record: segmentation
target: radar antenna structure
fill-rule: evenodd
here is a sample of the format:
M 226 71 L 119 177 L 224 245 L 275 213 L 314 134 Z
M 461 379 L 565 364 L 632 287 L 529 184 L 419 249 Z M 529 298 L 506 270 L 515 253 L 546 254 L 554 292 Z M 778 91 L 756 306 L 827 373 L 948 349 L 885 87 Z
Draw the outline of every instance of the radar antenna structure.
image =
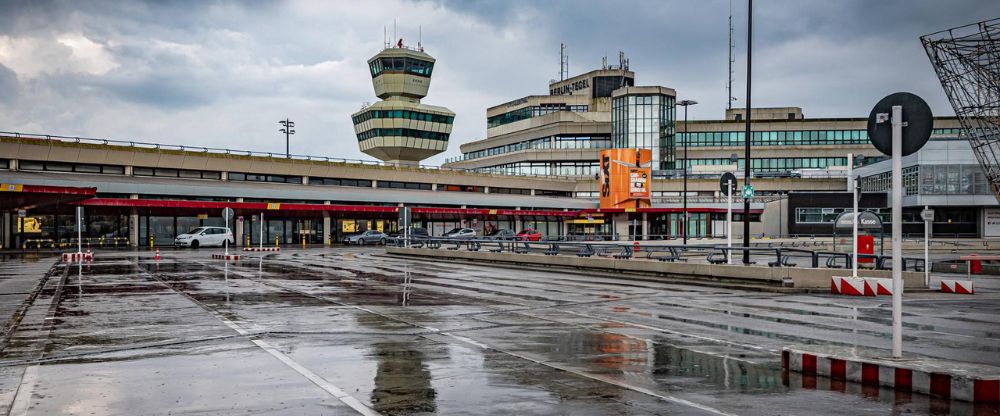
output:
M 958 27 L 923 36 L 920 39 L 948 98 L 963 128 L 962 134 L 967 137 L 974 152 L 987 177 L 994 196 L 1000 201 L 1000 18 Z

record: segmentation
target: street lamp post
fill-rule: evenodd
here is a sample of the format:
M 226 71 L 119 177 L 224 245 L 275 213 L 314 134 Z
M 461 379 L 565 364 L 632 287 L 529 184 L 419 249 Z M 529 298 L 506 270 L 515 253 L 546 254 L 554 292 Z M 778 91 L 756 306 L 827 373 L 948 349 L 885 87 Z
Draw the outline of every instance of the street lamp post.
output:
M 751 74 L 752 52 L 752 0 L 748 0 L 748 19 L 747 38 L 746 85 L 747 83 L 745 118 L 745 143 L 744 166 L 744 187 L 748 186 L 750 182 L 751 172 L 751 142 L 752 138 L 751 127 Z M 744 198 L 743 221 L 743 247 L 750 247 L 750 198 Z M 743 250 L 743 261 L 744 265 L 750 265 L 750 254 L 749 250 Z
M 684 158 L 682 166 L 683 172 L 683 192 L 682 196 L 683 204 L 682 224 L 683 234 L 683 244 L 686 245 L 688 236 L 688 208 L 687 204 L 688 188 L 688 143 L 690 139 L 688 135 L 688 106 L 698 104 L 693 100 L 682 100 L 676 104 L 684 107 L 684 142 L 683 146 Z
M 286 118 L 286 119 L 278 122 L 283 126 L 279 131 L 286 134 L 286 158 L 290 158 L 290 146 L 289 148 L 290 135 L 295 134 L 294 126 L 294 122 Z

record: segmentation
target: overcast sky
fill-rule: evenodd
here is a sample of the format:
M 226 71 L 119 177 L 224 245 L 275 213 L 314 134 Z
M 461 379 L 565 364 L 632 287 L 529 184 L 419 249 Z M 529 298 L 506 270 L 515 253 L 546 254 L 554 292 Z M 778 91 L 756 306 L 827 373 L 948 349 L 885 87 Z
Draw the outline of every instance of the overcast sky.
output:
M 559 42 L 567 43 L 571 75 L 598 68 L 604 55 L 615 63 L 619 49 L 627 54 L 638 85 L 662 85 L 676 89 L 680 99 L 696 99 L 700 104 L 691 108 L 690 119 L 721 119 L 726 105 L 728 0 L 646 1 L 366 1 L 181 1 L 137 2 L 115 1 L 58 2 L 0 0 L 0 130 L 284 152 L 284 139 L 276 122 L 287 116 L 297 123 L 292 153 L 370 159 L 358 150 L 349 115 L 366 102 L 375 102 L 366 61 L 383 47 L 383 27 L 392 35 L 394 18 L 398 36 L 414 44 L 421 26 L 423 46 L 437 61 L 430 92 L 424 103 L 447 106 L 457 114 L 448 152 L 427 161 L 433 165 L 459 153 L 458 144 L 485 137 L 485 108 L 526 95 L 546 93 L 548 80 L 558 77 Z M 754 12 L 753 106 L 801 106 L 807 117 L 865 117 L 876 100 L 893 91 L 911 91 L 927 99 L 936 115 L 953 115 L 921 45 L 919 35 L 1000 16 L 1000 2 L 993 0 L 836 0 L 758 1 Z M 732 2 L 737 62 L 734 67 L 736 106 L 745 105 L 746 1 Z

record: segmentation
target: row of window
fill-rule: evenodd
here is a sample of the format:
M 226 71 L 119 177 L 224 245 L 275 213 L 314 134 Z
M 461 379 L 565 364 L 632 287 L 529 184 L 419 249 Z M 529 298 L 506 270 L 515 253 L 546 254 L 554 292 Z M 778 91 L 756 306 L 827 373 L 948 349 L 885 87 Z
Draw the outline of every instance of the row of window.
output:
M 869 144 L 867 130 L 792 130 L 790 131 L 756 131 L 752 132 L 751 146 L 811 145 L 834 145 Z M 678 145 L 683 146 L 686 142 L 688 146 L 698 147 L 711 146 L 743 146 L 745 141 L 745 131 L 728 131 L 726 132 L 695 132 L 678 134 Z M 962 129 L 950 129 L 932 129 L 932 135 L 958 135 Z
M 476 151 L 463 153 L 461 157 L 454 159 L 449 159 L 449 162 L 474 159 L 531 149 L 605 149 L 612 148 L 611 144 L 611 140 L 609 136 L 551 136 L 509 144 Z
M 191 170 L 164 168 L 133 167 L 133 176 L 169 177 L 174 178 L 199 179 L 204 179 L 221 180 L 221 172 L 215 171 L 207 171 Z
M 490 187 L 490 193 L 501 194 L 508 194 L 527 195 L 531 195 L 531 189 L 514 188 L 494 187 Z
M 363 113 L 357 116 L 352 117 L 353 123 L 356 125 L 372 119 L 402 119 L 449 124 L 453 124 L 454 116 L 427 113 L 408 110 L 372 110 Z
M 125 171 L 124 166 L 110 165 L 87 164 L 41 161 L 37 161 L 21 160 L 18 166 L 20 170 L 31 171 L 77 172 L 78 173 L 105 174 L 109 174 L 124 175 Z
M 424 190 L 432 190 L 432 184 L 428 183 L 416 183 L 412 182 L 392 181 L 378 181 L 376 185 L 379 188 L 405 189 Z
M 533 106 L 525 107 L 488 118 L 487 123 L 489 128 L 544 115 L 560 111 L 583 112 L 589 111 L 589 105 L 568 105 L 564 103 L 544 103 L 537 106 Z
M 846 212 L 853 212 L 852 208 L 832 208 L 810 207 L 798 207 L 796 210 L 796 223 L 803 224 L 833 224 L 838 216 Z M 887 221 L 888 210 L 884 211 L 875 207 L 861 210 L 874 213 L 882 218 L 883 222 Z
M 847 166 L 847 157 L 819 157 L 815 158 L 752 158 L 751 169 L 755 171 L 783 171 L 799 169 L 822 169 L 834 166 Z M 729 165 L 733 163 L 731 158 L 715 158 L 713 159 L 688 159 L 688 166 L 717 165 Z M 744 159 L 738 159 L 737 164 L 739 169 L 743 169 L 744 163 Z
M 321 185 L 342 186 L 359 187 L 372 188 L 372 180 L 357 179 L 335 178 L 309 177 L 308 183 L 311 185 Z
M 510 175 L 585 176 L 593 176 L 597 174 L 599 166 L 597 162 L 582 162 L 576 161 L 554 162 L 534 162 L 526 161 L 492 166 L 473 169 L 474 171 L 497 174 Z
M 228 173 L 228 180 L 233 181 L 268 182 L 276 183 L 280 183 L 303 184 L 303 176 L 280 175 L 266 174 L 233 173 Z
M 443 133 L 420 130 L 403 128 L 375 128 L 357 134 L 359 142 L 361 141 L 377 137 L 408 137 L 432 140 L 446 141 L 450 138 L 448 133 Z
M 982 168 L 978 165 L 922 165 L 902 168 L 902 176 L 905 195 L 940 195 L 990 195 L 990 184 Z M 861 192 L 887 192 L 891 190 L 891 172 L 884 172 L 861 178 Z
M 370 67 L 370 71 L 373 78 L 384 72 L 391 72 L 411 74 L 426 77 L 430 77 L 432 72 L 434 63 L 432 62 L 406 57 L 384 57 L 373 60 L 369 63 Z

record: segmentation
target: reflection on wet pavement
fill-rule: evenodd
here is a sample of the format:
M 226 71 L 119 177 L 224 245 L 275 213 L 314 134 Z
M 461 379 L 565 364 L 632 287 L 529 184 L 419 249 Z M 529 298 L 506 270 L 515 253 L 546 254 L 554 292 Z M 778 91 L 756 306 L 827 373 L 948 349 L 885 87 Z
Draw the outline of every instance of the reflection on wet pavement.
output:
M 16 414 L 540 414 L 884 414 L 890 412 L 996 414 L 995 408 L 896 395 L 892 392 L 781 372 L 778 350 L 788 343 L 830 343 L 880 348 L 886 346 L 887 308 L 872 301 L 813 295 L 782 295 L 663 283 L 619 280 L 603 276 L 385 258 L 378 249 L 332 249 L 282 252 L 231 263 L 210 260 L 208 251 L 167 251 L 157 263 L 147 253 L 101 252 L 92 265 L 57 265 L 0 349 L 0 411 Z M 918 301 L 907 309 L 907 353 L 999 364 L 995 302 L 971 303 L 967 309 L 944 309 L 934 301 Z M 9 262 L 0 263 L 0 277 L 18 270 L 37 274 L 26 288 L 39 283 L 51 264 Z

